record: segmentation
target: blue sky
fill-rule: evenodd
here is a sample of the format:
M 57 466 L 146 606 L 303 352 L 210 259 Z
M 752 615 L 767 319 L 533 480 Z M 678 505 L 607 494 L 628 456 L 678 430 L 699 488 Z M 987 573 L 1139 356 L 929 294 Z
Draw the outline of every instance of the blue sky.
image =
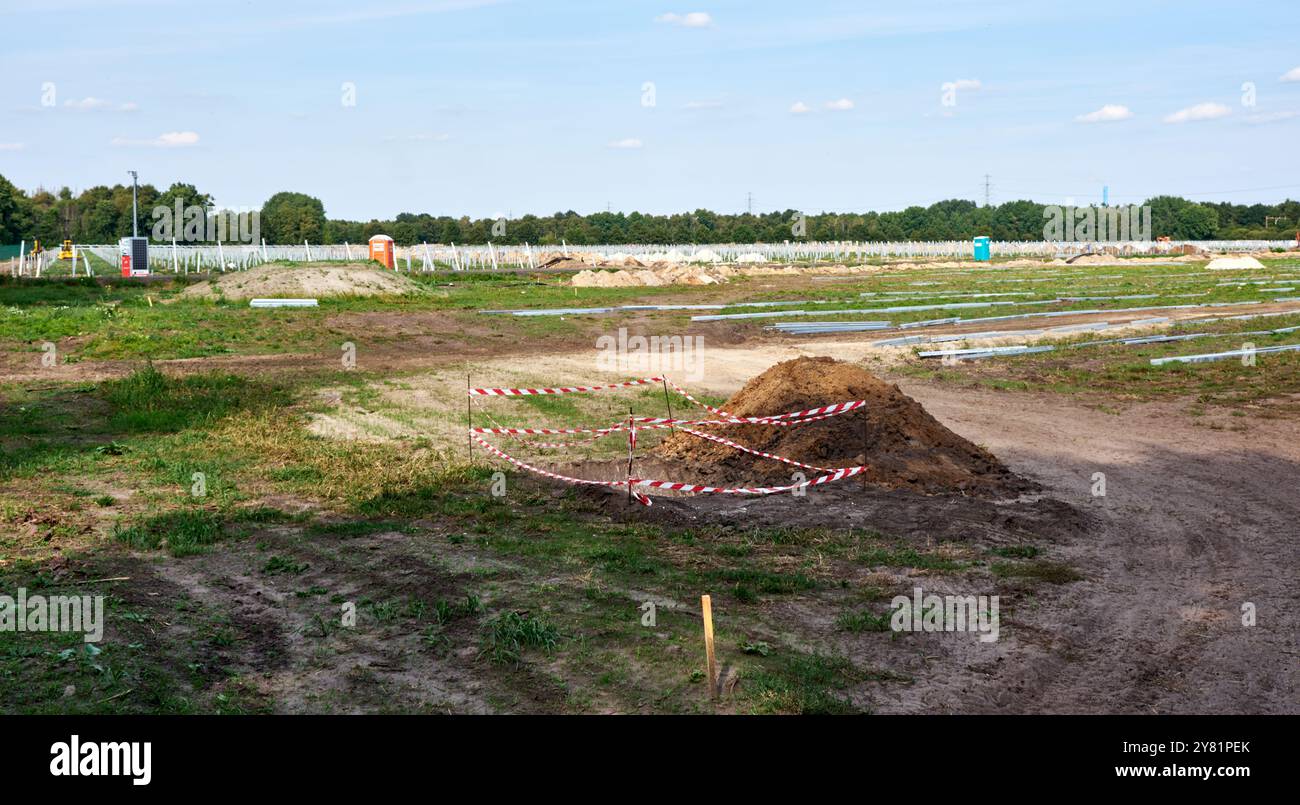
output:
M 754 210 L 887 210 L 954 197 L 982 200 L 984 176 L 990 174 L 992 201 L 1097 202 L 1104 184 L 1117 204 L 1167 192 L 1210 201 L 1271 201 L 1300 196 L 1300 10 L 1293 0 L 1274 2 L 882 2 L 801 2 L 444 0 L 176 3 L 153 0 L 0 0 L 5 43 L 0 50 L 0 173 L 24 188 L 116 184 L 132 169 L 159 188 L 189 180 L 225 206 L 255 206 L 282 189 L 321 197 L 331 218 L 386 218 L 403 211 L 480 216 L 610 209 L 659 213 L 694 210 L 743 211 L 752 192 Z M 345 105 L 345 84 L 355 87 L 355 105 Z

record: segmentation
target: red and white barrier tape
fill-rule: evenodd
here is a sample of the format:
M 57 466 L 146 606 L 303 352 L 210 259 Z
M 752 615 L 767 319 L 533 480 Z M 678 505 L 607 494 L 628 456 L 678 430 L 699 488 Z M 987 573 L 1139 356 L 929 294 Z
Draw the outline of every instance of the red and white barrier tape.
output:
M 696 405 L 722 417 L 730 423 L 764 424 L 776 420 L 802 419 L 817 415 L 842 413 L 866 405 L 865 401 L 852 401 L 789 413 L 751 417 L 741 417 L 698 400 L 683 388 L 667 377 L 651 377 L 612 384 L 582 387 L 524 388 L 475 388 L 468 391 L 469 396 L 521 396 L 578 393 L 617 388 L 624 388 L 654 383 L 665 382 L 675 391 Z M 660 422 L 670 426 L 678 424 L 722 424 L 709 421 L 690 422 L 670 419 L 636 418 L 638 422 Z M 584 429 L 562 430 L 536 429 L 540 433 L 559 433 L 598 432 Z M 519 432 L 533 432 L 526 429 Z
M 665 378 L 663 380 L 678 393 L 694 404 L 707 410 L 716 415 L 729 419 L 737 419 L 734 415 L 696 399 L 685 390 L 669 379 Z
M 865 405 L 866 401 L 851 401 L 809 411 L 829 410 L 830 412 L 812 416 L 804 416 L 808 411 L 762 417 L 727 420 L 689 420 L 655 417 L 633 417 L 638 429 L 659 429 L 713 426 L 760 425 L 794 426 L 821 420 L 854 410 Z M 626 429 L 626 423 L 619 423 L 605 428 L 529 428 L 477 427 L 470 429 L 475 433 L 491 435 L 550 435 L 597 434 L 597 438 Z M 584 443 L 585 439 L 572 444 Z
M 632 486 L 631 494 L 644 505 L 651 506 L 653 501 L 646 495 L 638 491 L 635 487 L 647 487 L 702 494 L 733 494 L 766 495 L 792 491 L 798 488 L 824 484 L 855 476 L 870 468 L 863 466 L 854 466 L 830 471 L 813 468 L 829 473 L 820 477 L 794 484 L 777 487 L 719 487 L 649 479 L 631 479 L 623 481 L 603 481 L 575 478 L 539 468 L 508 455 L 472 432 L 471 437 L 491 453 L 518 467 L 540 475 L 569 483 L 609 487 L 623 487 Z
M 537 448 L 556 449 L 565 449 L 590 444 L 612 433 L 623 430 L 627 425 L 621 422 L 605 428 L 591 429 L 506 428 L 493 418 L 490 413 L 473 401 L 480 412 L 495 427 L 487 428 L 471 428 L 473 432 L 508 435 L 522 444 Z M 595 433 L 593 437 L 565 442 L 534 442 L 520 439 L 519 435 L 571 434 L 572 433 Z
M 866 400 L 849 401 L 800 411 L 756 417 L 740 417 L 698 400 L 666 377 L 654 377 L 601 386 L 528 389 L 488 388 L 468 390 L 470 396 L 518 396 L 575 393 L 664 382 L 691 402 L 722 418 L 718 420 L 681 420 L 673 418 L 629 416 L 625 421 L 601 428 L 503 428 L 486 411 L 482 412 L 495 427 L 470 427 L 470 437 L 490 452 L 518 467 L 543 476 L 571 483 L 610 487 L 649 487 L 696 493 L 768 495 L 831 482 L 854 476 L 869 468 L 860 466 L 832 470 L 757 450 L 718 436 L 689 429 L 693 427 L 751 425 L 791 426 L 821 420 L 866 406 Z M 637 428 L 646 429 L 677 428 L 692 436 L 716 442 L 753 455 L 826 474 L 812 480 L 780 487 L 748 487 L 728 488 L 646 479 L 631 479 L 624 481 L 599 481 L 575 478 L 551 472 L 518 460 L 490 444 L 479 435 L 508 435 L 525 445 L 540 448 L 565 449 L 591 443 L 613 432 L 628 430 L 629 462 L 635 450 Z M 550 435 L 554 434 L 596 434 L 591 438 L 564 443 L 532 442 L 517 438 L 521 435 Z M 651 506 L 651 499 L 633 488 L 629 491 L 641 503 Z
M 787 458 L 757 450 L 714 435 L 684 428 L 680 428 L 683 432 L 696 437 L 716 442 L 750 454 L 819 472 L 828 473 L 833 472 L 833 469 L 820 467 L 803 463 Z
M 652 377 L 619 383 L 586 387 L 528 388 L 473 388 L 468 390 L 469 396 L 522 396 L 579 393 L 616 388 L 621 388 L 663 382 L 664 377 Z
M 836 470 L 826 475 L 807 481 L 780 487 L 726 488 L 644 479 L 633 480 L 634 486 L 646 486 L 687 492 L 702 493 L 735 494 L 764 495 L 786 492 L 802 487 L 813 486 L 836 481 L 857 475 L 870 469 L 866 466 L 854 466 Z
M 599 434 L 603 435 L 625 429 L 625 425 L 621 425 L 605 428 L 584 428 L 562 429 L 532 428 L 482 427 L 473 427 L 471 431 L 480 434 L 538 435 L 579 434 Z
M 697 405 L 727 420 L 727 424 L 794 424 L 776 420 L 793 420 L 814 421 L 810 416 L 819 419 L 850 411 L 866 405 L 866 400 L 849 401 L 806 410 L 772 415 L 749 417 L 741 417 L 710 405 L 696 399 L 670 379 L 666 379 L 667 383 L 678 393 Z M 701 422 L 695 424 L 721 424 L 723 423 Z
M 625 487 L 629 486 L 629 481 L 602 481 L 576 478 L 548 471 L 523 462 L 505 453 L 477 435 L 471 434 L 473 439 L 490 452 L 518 467 L 543 476 L 570 483 L 609 487 Z M 652 504 L 649 498 L 633 489 L 633 495 L 640 502 L 648 506 Z

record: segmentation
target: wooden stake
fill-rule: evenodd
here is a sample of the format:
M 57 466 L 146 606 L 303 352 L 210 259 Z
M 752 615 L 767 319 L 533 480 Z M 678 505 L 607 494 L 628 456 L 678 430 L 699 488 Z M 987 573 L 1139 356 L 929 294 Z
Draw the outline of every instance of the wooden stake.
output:
M 472 464 L 473 437 L 472 432 L 472 399 L 469 392 L 471 388 L 470 381 L 470 375 L 467 370 L 467 437 L 468 459 L 470 464 Z
M 666 376 L 663 379 L 663 387 L 669 420 L 673 417 L 670 399 L 666 381 Z M 670 432 L 675 434 L 675 427 L 670 425 Z
M 635 433 L 633 418 L 633 411 L 631 406 L 629 406 L 629 427 L 628 448 L 627 485 L 628 493 L 627 497 L 629 504 L 633 499 L 631 482 L 633 465 L 633 456 Z
M 717 669 L 714 645 L 714 638 L 710 595 L 701 595 L 701 603 L 705 642 L 707 671 L 711 697 L 716 700 L 719 694 L 718 688 Z

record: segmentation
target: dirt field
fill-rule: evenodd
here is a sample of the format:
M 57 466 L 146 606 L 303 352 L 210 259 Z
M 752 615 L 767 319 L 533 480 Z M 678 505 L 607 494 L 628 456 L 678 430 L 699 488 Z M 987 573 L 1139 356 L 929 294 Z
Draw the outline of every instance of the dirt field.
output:
M 107 595 L 106 637 L 93 652 L 76 635 L 0 633 L 0 699 L 4 712 L 904 712 L 1274 713 L 1298 711 L 1295 519 L 1300 515 L 1299 360 L 1292 354 L 1155 370 L 1148 358 L 1300 339 L 1242 334 L 1300 323 L 1300 314 L 1238 319 L 1226 316 L 1300 310 L 1258 289 L 1284 286 L 1300 265 L 1265 259 L 1265 274 L 1121 262 L 1120 278 L 1060 275 L 1072 266 L 1004 266 L 995 272 L 958 265 L 866 273 L 829 284 L 809 276 L 737 279 L 718 287 L 580 289 L 541 275 L 478 283 L 453 277 L 415 278 L 416 295 L 325 301 L 321 310 L 253 314 L 230 302 L 189 302 L 183 290 L 0 287 L 8 311 L 1 321 L 0 587 Z M 1029 486 L 980 495 L 900 483 L 837 483 L 768 497 L 661 495 L 650 508 L 626 501 L 626 490 L 572 487 L 516 470 L 465 442 L 466 387 L 605 383 L 662 371 L 714 406 L 778 362 L 817 354 L 848 362 L 898 387 L 971 455 L 989 455 Z M 526 318 L 477 314 L 479 308 L 842 300 L 818 320 L 889 294 L 938 303 L 1030 285 L 1047 295 L 1150 295 L 1150 299 L 1078 302 L 1075 308 L 1178 304 L 1179 293 L 1222 306 L 1161 311 L 1174 321 L 1138 332 L 1212 331 L 1201 341 L 1100 347 L 946 366 L 871 343 L 901 333 L 952 334 L 992 328 L 975 322 L 805 338 L 764 331 L 767 319 L 691 323 L 692 310 Z M 598 395 L 486 399 L 471 409 L 476 425 L 565 427 L 619 421 L 631 406 L 647 416 L 702 414 L 657 387 Z M 890 631 L 890 599 L 919 587 L 932 594 L 1000 596 L 1000 636 L 990 643 L 970 634 Z M 695 364 L 600 363 L 595 339 L 618 331 L 702 337 Z M 576 452 L 531 451 L 529 460 L 586 477 L 624 478 L 627 442 L 617 435 Z M 723 675 L 716 703 L 704 682 L 699 597 L 711 594 Z M 667 432 L 644 431 L 636 459 L 637 475 L 688 481 L 672 451 L 656 451 Z M 1051 324 L 1144 318 L 1104 312 L 1058 316 Z M 1061 304 L 959 313 L 980 316 L 1072 308 Z M 61 358 L 51 366 L 39 362 L 45 340 Z M 256 325 L 276 334 L 267 342 L 246 340 Z M 1032 317 L 996 329 L 1041 327 Z M 355 366 L 339 363 L 353 343 Z

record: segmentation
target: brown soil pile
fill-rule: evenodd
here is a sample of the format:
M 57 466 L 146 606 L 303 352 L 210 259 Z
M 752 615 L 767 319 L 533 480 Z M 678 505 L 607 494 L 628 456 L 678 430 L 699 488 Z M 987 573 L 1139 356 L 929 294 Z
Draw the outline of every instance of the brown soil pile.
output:
M 577 273 L 570 281 L 572 285 L 580 287 L 621 287 L 644 286 L 685 285 L 708 285 L 728 282 L 727 277 L 720 269 L 697 266 L 670 265 L 666 266 L 628 271 L 624 270 L 588 270 Z
M 219 299 L 242 300 L 254 298 L 321 298 L 345 296 L 373 296 L 419 294 L 424 288 L 410 278 L 373 264 L 306 263 L 292 266 L 265 265 L 244 271 L 228 272 L 186 288 L 178 297 L 190 299 Z
M 825 357 L 804 357 L 780 363 L 762 373 L 720 407 L 739 416 L 759 416 L 798 411 L 851 400 L 866 400 L 866 408 L 800 426 L 741 425 L 708 430 L 751 448 L 821 467 L 835 468 L 865 464 L 871 468 L 861 476 L 869 484 L 933 494 L 966 494 L 987 497 L 1013 497 L 1038 487 L 1013 473 L 992 454 L 950 431 L 895 385 L 882 381 L 860 367 Z M 788 485 L 797 468 L 679 432 L 666 438 L 655 451 L 658 457 L 676 465 L 680 480 L 725 485 Z

